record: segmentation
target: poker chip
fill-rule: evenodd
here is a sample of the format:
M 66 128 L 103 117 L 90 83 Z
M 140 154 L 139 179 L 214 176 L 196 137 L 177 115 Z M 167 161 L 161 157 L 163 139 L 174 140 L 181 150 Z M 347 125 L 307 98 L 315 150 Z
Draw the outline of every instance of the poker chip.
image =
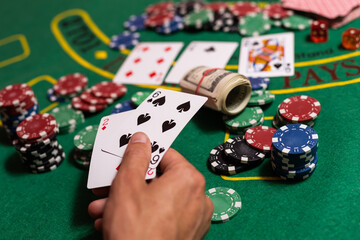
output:
M 236 3 L 230 7 L 230 10 L 233 14 L 239 18 L 239 17 L 243 17 L 247 16 L 251 14 L 256 14 L 261 12 L 261 9 L 256 3 L 252 2 L 238 2 Z
M 34 96 L 32 89 L 26 84 L 14 84 L 6 87 L 0 91 L 0 108 L 12 107 L 16 107 L 22 105 L 20 104 L 27 101 L 25 100 Z
M 91 150 L 93 147 L 98 128 L 98 125 L 89 125 L 84 129 L 77 133 L 74 138 L 74 143 L 75 147 L 81 150 Z
M 122 102 L 115 105 L 111 113 L 111 114 L 115 114 L 124 112 L 129 111 L 135 109 L 133 105 L 130 100 L 128 100 L 123 102 Z
M 169 34 L 174 33 L 180 31 L 184 28 L 184 25 L 183 18 L 179 16 L 175 16 L 170 22 L 164 24 L 164 25 L 156 27 L 156 31 L 161 34 Z
M 20 139 L 27 140 L 43 138 L 47 136 L 53 131 L 54 131 L 57 125 L 55 118 L 51 115 L 47 113 L 43 113 L 45 114 L 38 114 L 27 118 L 19 124 L 19 125 L 16 130 L 17 135 Z
M 145 29 L 145 21 L 147 17 L 146 14 L 141 14 L 143 15 L 131 15 L 128 20 L 124 22 L 124 27 L 128 30 L 133 32 L 140 31 Z
M 145 21 L 145 25 L 148 27 L 152 28 L 165 25 L 170 23 L 171 20 L 175 17 L 175 13 L 172 11 L 164 11 L 166 12 L 161 12 L 148 16 L 148 17 Z
M 51 110 L 51 115 L 55 117 L 56 121 L 58 124 L 60 133 L 70 133 L 75 131 L 76 127 L 84 122 L 84 116 L 82 112 L 80 111 L 75 110 L 70 106 L 72 105 L 62 105 L 60 106 L 55 108 Z
M 258 36 L 264 33 L 265 33 L 271 29 L 271 23 L 268 17 L 265 15 L 261 13 L 256 13 L 258 14 L 250 14 L 244 17 L 240 18 L 238 27 L 241 35 L 250 36 Z
M 182 16 L 188 15 L 190 13 L 195 11 L 199 11 L 205 4 L 205 2 L 200 0 L 192 0 L 188 1 L 182 1 L 176 4 L 176 14 Z
M 286 28 L 294 30 L 303 30 L 310 27 L 312 22 L 312 20 L 304 16 L 298 15 L 292 15 L 292 16 L 282 19 L 282 25 Z
M 275 95 L 271 93 L 268 91 L 262 91 L 264 92 L 260 94 L 258 90 L 257 94 L 252 95 L 251 98 L 250 98 L 247 106 L 261 106 L 266 105 L 272 103 L 275 99 Z
M 50 101 L 53 102 L 64 102 L 68 99 L 67 98 L 58 96 L 55 92 L 54 89 L 55 88 L 49 88 L 47 92 L 47 96 Z
M 214 211 L 211 218 L 211 221 L 216 222 L 226 222 L 236 215 L 241 208 L 242 206 L 241 198 L 239 194 L 234 190 L 230 188 L 222 187 L 215 187 L 217 188 L 213 188 L 209 189 L 205 192 L 206 196 L 210 198 L 213 203 L 214 207 Z
M 85 91 L 80 95 L 81 100 L 82 100 L 88 103 L 93 105 L 100 104 L 111 104 L 114 102 L 114 98 L 108 97 L 110 98 L 102 97 L 98 97 L 94 95 L 92 90 L 90 89 L 89 89 Z
M 289 10 L 288 10 L 282 7 L 282 4 L 278 3 L 272 3 L 274 4 L 269 4 L 264 7 L 263 12 L 265 14 L 271 18 L 274 19 L 281 19 L 289 17 L 293 15 L 294 14 L 293 11 Z
M 244 138 L 244 136 L 239 136 L 231 138 L 230 138 L 225 142 L 224 151 L 226 155 L 227 156 L 234 162 L 239 162 L 245 164 L 257 164 L 262 163 L 265 157 L 264 153 L 256 149 L 249 146 L 246 142 Z
M 257 126 L 262 124 L 264 120 L 264 114 L 261 108 L 259 107 L 247 107 L 239 114 L 235 116 L 230 116 L 224 115 L 223 119 L 227 130 L 228 130 L 233 133 L 238 134 L 244 134 L 247 129 L 253 127 L 253 126 Z
M 270 152 L 272 143 L 272 137 L 276 130 L 277 129 L 265 126 L 258 126 L 250 128 L 246 131 L 245 135 L 245 139 L 248 144 L 254 148 L 266 153 Z
M 140 105 L 147 97 L 151 95 L 151 92 L 147 91 L 139 91 L 137 92 L 131 96 L 131 103 L 136 107 Z
M 201 10 L 194 12 L 193 12 L 189 14 L 184 17 L 184 22 L 185 26 L 189 29 L 194 29 L 199 30 L 205 28 L 210 25 L 210 23 L 214 21 L 214 12 L 208 9 L 201 9 Z
M 130 48 L 134 46 L 139 43 L 140 38 L 140 34 L 136 32 L 136 33 L 125 31 L 125 32 L 115 35 L 112 36 L 110 40 L 109 47 L 116 50 L 120 50 Z
M 175 10 L 175 6 L 173 2 L 159 2 L 161 3 L 156 3 L 151 5 L 146 8 L 146 13 L 149 15 L 157 14 L 163 12 L 173 11 Z
M 249 80 L 253 91 L 254 90 L 258 90 L 267 89 L 269 84 L 270 84 L 270 80 L 269 78 L 259 77 L 250 77 L 248 78 Z
M 85 113 L 95 113 L 99 112 L 103 110 L 107 107 L 107 104 L 94 104 L 96 105 L 90 104 L 84 101 L 79 97 L 76 97 L 72 99 L 72 103 L 71 103 L 73 108 L 81 111 Z
M 107 81 L 103 81 L 91 87 L 91 93 L 95 96 L 99 98 L 108 98 L 117 99 L 125 95 L 127 91 L 127 89 L 125 85 L 116 83 L 114 82 Z
M 238 26 L 237 28 L 238 23 L 238 19 L 232 14 L 228 12 L 224 12 L 226 13 L 217 16 L 216 14 L 215 16 L 215 20 L 211 23 L 213 32 L 214 31 L 233 32 L 237 32 L 238 30 Z
M 214 12 L 215 13 L 221 15 L 219 14 L 224 14 L 226 11 L 228 7 L 228 4 L 224 2 L 211 2 L 213 3 L 209 3 L 204 6 L 203 7 L 203 8 L 208 9 Z
M 71 97 L 80 93 L 86 88 L 88 83 L 88 79 L 85 75 L 78 73 L 72 73 L 74 74 L 69 74 L 61 77 L 58 81 L 53 87 L 55 93 L 59 96 L 69 96 Z

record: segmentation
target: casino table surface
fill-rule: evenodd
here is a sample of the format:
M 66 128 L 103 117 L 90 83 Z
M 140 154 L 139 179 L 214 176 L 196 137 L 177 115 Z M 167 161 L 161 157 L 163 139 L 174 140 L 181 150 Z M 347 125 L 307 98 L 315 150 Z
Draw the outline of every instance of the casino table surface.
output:
M 216 175 L 207 168 L 206 163 L 210 150 L 229 137 L 224 128 L 220 114 L 208 109 L 201 109 L 171 145 L 186 157 L 205 177 L 207 188 L 222 186 L 235 189 L 241 196 L 243 209 L 229 222 L 213 225 L 205 239 L 360 239 L 360 173 L 359 149 L 360 135 L 360 51 L 349 51 L 341 47 L 341 33 L 351 26 L 360 26 L 360 18 L 353 22 L 336 30 L 330 29 L 328 42 L 315 44 L 309 41 L 309 30 L 295 32 L 295 76 L 271 78 L 269 90 L 277 96 L 274 103 L 265 110 L 265 125 L 269 126 L 280 102 L 288 97 L 302 94 L 312 96 L 321 102 L 322 110 L 314 128 L 319 135 L 318 165 L 313 175 L 303 182 L 293 183 L 281 181 L 273 172 L 268 159 L 257 168 L 229 177 Z M 123 31 L 122 23 L 132 14 L 141 14 L 150 1 L 141 0 L 133 1 L 104 0 L 100 1 L 28 1 L 5 1 L 0 8 L 0 88 L 16 83 L 27 83 L 32 87 L 40 104 L 41 112 L 47 112 L 58 104 L 47 101 L 46 92 L 62 75 L 79 71 L 88 76 L 90 86 L 100 81 L 111 81 L 116 71 L 131 50 L 113 51 L 107 45 L 110 36 Z M 96 197 L 86 188 L 87 171 L 76 167 L 71 158 L 74 133 L 58 136 L 58 140 L 65 150 L 67 158 L 54 172 L 42 174 L 31 174 L 24 169 L 16 152 L 1 129 L 0 140 L 0 193 L 1 218 L 0 223 L 1 239 L 100 239 L 102 234 L 95 231 L 87 211 L 87 206 Z M 167 36 L 158 35 L 155 31 L 141 31 L 141 41 L 183 41 L 186 45 L 194 40 L 241 41 L 242 37 L 237 33 L 205 32 L 192 33 L 182 32 Z M 79 128 L 98 123 L 102 116 L 109 115 L 115 103 L 102 112 L 89 117 Z M 236 50 L 225 69 L 237 72 L 239 50 Z M 120 101 L 130 99 L 131 94 L 153 86 L 129 86 L 127 94 Z M 286 32 L 281 28 L 274 28 L 269 33 Z

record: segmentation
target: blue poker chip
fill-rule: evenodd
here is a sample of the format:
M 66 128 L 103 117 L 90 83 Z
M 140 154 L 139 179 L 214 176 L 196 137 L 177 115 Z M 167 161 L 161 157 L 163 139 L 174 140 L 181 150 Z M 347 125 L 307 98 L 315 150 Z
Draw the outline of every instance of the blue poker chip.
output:
M 49 101 L 54 102 L 65 102 L 66 100 L 66 98 L 63 98 L 56 95 L 53 88 L 49 88 L 51 89 L 48 89 L 47 94 L 47 98 L 48 96 Z
M 134 46 L 138 43 L 139 43 L 140 38 L 140 34 L 136 32 L 136 33 L 126 31 L 122 33 L 117 35 L 112 36 L 111 41 L 109 44 L 109 46 L 110 48 L 119 50 L 133 47 Z
M 130 100 L 129 100 L 116 104 L 111 113 L 111 114 L 115 114 L 128 111 L 135 109 L 132 104 Z
M 184 28 L 184 23 L 183 18 L 179 16 L 175 16 L 170 22 L 167 22 L 163 25 L 156 28 L 156 31 L 161 34 L 169 34 L 180 31 Z
M 270 84 L 270 80 L 269 78 L 257 77 L 250 77 L 248 78 L 251 84 L 252 89 L 253 91 L 258 90 L 267 89 L 269 84 Z
M 273 145 L 277 151 L 281 152 L 284 156 L 289 155 L 298 155 L 300 156 L 304 154 L 310 153 L 315 151 L 316 153 L 318 146 L 318 135 L 314 129 L 304 124 L 290 124 L 282 127 L 277 130 L 272 137 L 272 141 Z
M 131 15 L 128 20 L 124 22 L 124 27 L 128 30 L 133 32 L 138 31 L 144 30 L 145 28 L 145 21 L 147 17 L 146 13 L 141 15 Z

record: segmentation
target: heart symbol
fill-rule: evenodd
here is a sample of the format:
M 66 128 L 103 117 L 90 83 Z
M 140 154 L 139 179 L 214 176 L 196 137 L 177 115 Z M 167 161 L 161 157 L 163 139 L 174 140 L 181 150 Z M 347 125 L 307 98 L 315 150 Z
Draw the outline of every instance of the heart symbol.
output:
M 179 112 L 180 113 L 188 111 L 190 108 L 190 101 L 189 101 L 187 102 L 186 102 L 180 105 L 176 108 Z
M 150 117 L 149 113 L 145 113 L 147 114 L 142 114 L 138 117 L 137 121 L 137 125 L 139 125 L 148 121 L 151 119 L 151 115 Z
M 154 141 L 152 144 L 152 153 L 156 151 L 159 147 L 159 145 L 155 144 L 158 142 Z
M 120 142 L 120 146 L 119 146 L 120 148 L 125 145 L 127 145 L 132 135 L 133 134 L 128 133 L 130 134 L 125 134 L 120 137 L 120 141 L 118 142 Z
M 154 100 L 152 104 L 156 107 L 158 106 L 162 106 L 165 102 L 165 96 L 162 97 L 158 99 Z
M 278 69 L 283 65 L 281 63 L 277 63 L 273 65 Z
M 160 154 L 166 150 L 164 149 L 163 147 L 159 149 L 159 154 Z
M 172 118 L 170 121 L 165 121 L 162 125 L 162 132 L 168 131 L 169 130 L 173 128 L 173 126 L 174 128 L 176 124 Z

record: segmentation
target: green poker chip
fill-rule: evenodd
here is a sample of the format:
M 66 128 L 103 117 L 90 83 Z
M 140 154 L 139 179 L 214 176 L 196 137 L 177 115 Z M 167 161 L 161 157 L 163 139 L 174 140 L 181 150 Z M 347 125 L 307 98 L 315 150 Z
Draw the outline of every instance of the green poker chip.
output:
M 84 150 L 89 150 L 93 149 L 93 147 L 97 133 L 98 127 L 98 125 L 89 125 L 82 130 L 77 133 L 74 138 L 74 145 L 75 145 L 77 149 Z
M 254 95 L 254 96 L 252 95 L 249 101 L 247 106 L 260 106 L 268 104 L 274 101 L 275 97 L 276 96 L 268 91 L 263 91 L 263 94 L 257 95 L 258 96 Z
M 149 96 L 151 95 L 151 92 L 147 91 L 140 91 L 138 92 L 137 92 L 131 96 L 131 102 L 133 105 L 137 107 L 138 106 Z
M 77 125 L 78 125 L 84 122 L 84 116 L 82 112 L 77 110 L 75 110 L 70 106 L 72 105 L 61 105 L 57 107 L 53 109 L 52 108 L 51 114 L 55 117 L 57 124 L 58 124 L 60 133 L 69 133 L 74 131 Z
M 211 220 L 214 222 L 226 222 L 236 215 L 241 208 L 242 206 L 241 198 L 239 194 L 234 190 L 230 188 L 222 187 L 215 187 L 217 188 L 212 188 L 207 190 L 205 194 L 210 198 L 213 203 L 214 207 L 214 211 Z
M 293 15 L 287 18 L 283 19 L 282 20 L 282 25 L 286 28 L 294 30 L 303 30 L 310 27 L 312 22 L 312 20 L 306 17 L 299 15 Z
M 223 119 L 225 124 L 228 129 L 233 130 L 243 130 L 243 129 L 248 127 L 257 126 L 261 120 L 263 117 L 264 119 L 264 114 L 261 108 L 259 107 L 246 107 L 241 113 L 235 116 L 230 116 L 224 115 Z
M 203 10 L 195 11 L 187 15 L 184 19 L 184 24 L 188 27 L 192 27 L 198 29 L 202 29 L 207 23 L 215 21 L 214 20 L 214 14 L 212 10 L 206 9 L 201 9 Z
M 264 94 L 266 92 L 263 90 L 255 90 L 251 92 L 251 97 L 260 96 Z
M 265 15 L 261 13 L 256 13 L 258 14 L 250 14 L 245 17 L 241 18 L 240 19 L 238 27 L 239 31 L 241 35 L 250 36 L 258 36 L 270 30 L 271 28 L 271 22 L 267 15 Z

